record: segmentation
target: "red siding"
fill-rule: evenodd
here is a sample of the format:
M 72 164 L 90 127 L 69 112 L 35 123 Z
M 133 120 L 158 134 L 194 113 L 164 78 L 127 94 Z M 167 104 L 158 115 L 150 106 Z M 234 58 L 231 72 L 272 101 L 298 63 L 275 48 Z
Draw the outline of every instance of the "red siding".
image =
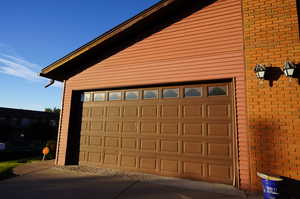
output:
M 63 120 L 62 124 L 60 150 L 58 160 L 58 164 L 64 164 L 67 139 L 67 134 L 72 90 L 118 87 L 162 83 L 178 82 L 230 78 L 236 78 L 237 114 L 240 170 L 241 184 L 242 188 L 247 188 L 249 175 L 248 158 L 248 141 L 246 131 L 245 80 L 243 44 L 243 30 L 242 23 L 241 4 L 240 0 L 220 0 L 162 30 L 95 65 L 87 69 L 66 81 L 66 85 Z

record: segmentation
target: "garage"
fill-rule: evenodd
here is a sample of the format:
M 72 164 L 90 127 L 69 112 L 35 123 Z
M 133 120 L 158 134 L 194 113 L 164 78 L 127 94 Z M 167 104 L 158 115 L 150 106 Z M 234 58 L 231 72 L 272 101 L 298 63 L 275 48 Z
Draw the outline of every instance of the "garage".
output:
M 162 175 L 233 184 L 234 175 L 234 153 L 233 108 L 231 83 L 194 84 L 176 86 L 154 87 L 86 92 L 82 93 L 82 117 L 80 137 L 80 165 L 89 165 L 127 170 Z
M 62 105 L 55 163 L 59 165 L 85 165 L 90 167 L 113 168 L 122 170 L 220 183 L 229 184 L 242 189 L 248 189 L 250 181 L 249 152 L 247 128 L 244 44 L 241 2 L 236 0 L 196 1 L 163 0 L 70 53 L 43 69 L 40 75 L 49 79 L 63 82 Z

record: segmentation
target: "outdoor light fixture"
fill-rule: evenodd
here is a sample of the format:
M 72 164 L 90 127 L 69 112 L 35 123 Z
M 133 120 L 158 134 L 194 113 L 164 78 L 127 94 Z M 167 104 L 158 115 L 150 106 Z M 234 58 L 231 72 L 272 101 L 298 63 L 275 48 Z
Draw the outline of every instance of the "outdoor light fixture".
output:
M 296 66 L 293 62 L 289 61 L 286 61 L 284 64 L 283 71 L 286 76 L 290 78 L 292 78 L 294 74 L 295 68 L 296 70 Z
M 267 70 L 265 65 L 263 64 L 257 64 L 255 67 L 254 72 L 255 72 L 258 79 L 263 80 L 265 78 L 266 70 Z

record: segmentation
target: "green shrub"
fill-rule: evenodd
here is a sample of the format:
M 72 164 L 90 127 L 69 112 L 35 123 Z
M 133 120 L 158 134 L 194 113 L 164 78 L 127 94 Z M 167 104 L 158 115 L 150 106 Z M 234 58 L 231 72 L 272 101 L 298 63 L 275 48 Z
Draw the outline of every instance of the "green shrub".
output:
M 55 158 L 56 150 L 56 140 L 48 140 L 46 144 L 46 147 L 48 147 L 50 151 L 47 155 L 46 158 L 49 159 L 53 159 Z

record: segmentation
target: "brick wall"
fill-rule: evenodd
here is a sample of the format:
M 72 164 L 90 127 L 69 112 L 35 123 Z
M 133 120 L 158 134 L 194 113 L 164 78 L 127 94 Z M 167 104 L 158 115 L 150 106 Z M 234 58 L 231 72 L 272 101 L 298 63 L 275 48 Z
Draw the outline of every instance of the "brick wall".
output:
M 288 58 L 300 64 L 300 46 L 296 0 L 243 0 L 244 26 L 245 51 L 246 61 L 247 94 L 248 114 L 248 126 L 250 150 L 251 186 L 252 191 L 261 189 L 259 180 L 256 176 L 256 171 L 266 172 L 289 177 L 300 180 L 300 80 L 294 77 L 291 82 L 283 75 L 273 82 L 273 86 L 271 86 L 272 82 L 265 80 L 261 85 L 253 72 L 256 63 L 273 65 L 275 72 L 278 67 L 282 68 L 284 61 Z

